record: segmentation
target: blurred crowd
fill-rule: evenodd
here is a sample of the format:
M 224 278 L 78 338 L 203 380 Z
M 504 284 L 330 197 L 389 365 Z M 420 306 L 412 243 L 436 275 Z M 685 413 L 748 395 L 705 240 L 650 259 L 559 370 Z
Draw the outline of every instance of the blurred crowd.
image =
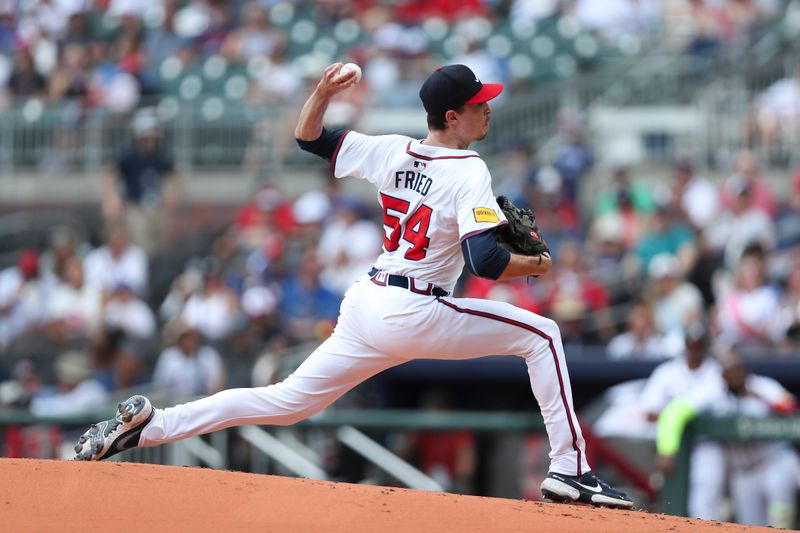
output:
M 736 346 L 752 354 L 795 355 L 800 338 L 797 278 L 800 274 L 800 173 L 775 183 L 762 177 L 757 156 L 746 149 L 737 154 L 729 176 L 720 181 L 705 180 L 688 158 L 675 161 L 668 180 L 653 180 L 623 166 L 613 167 L 605 177 L 595 170 L 590 181 L 584 180 L 593 167 L 592 151 L 577 128 L 567 127 L 551 161 L 539 162 L 527 145 L 512 148 L 503 167 L 494 169 L 497 190 L 534 208 L 543 231 L 556 255 L 552 272 L 530 284 L 524 280 L 500 285 L 471 278 L 464 287 L 468 295 L 502 298 L 555 319 L 562 327 L 565 340 L 574 353 L 587 344 L 606 344 L 608 356 L 616 359 L 657 357 L 681 352 L 686 327 L 697 322 L 707 323 L 716 342 L 725 347 Z M 589 187 L 580 199 L 577 194 L 579 183 Z
M 323 185 L 298 197 L 287 198 L 276 183 L 265 180 L 200 254 L 191 257 L 165 293 L 151 291 L 149 268 L 157 258 L 170 255 L 176 205 L 180 202 L 180 179 L 162 148 L 156 120 L 142 113 L 134 122 L 134 137 L 109 164 L 104 178 L 102 243 L 68 225 L 52 229 L 46 248 L 22 250 L 15 265 L 0 271 L 0 353 L 25 353 L 21 346 L 47 342 L 50 356 L 76 349 L 83 352 L 90 369 L 108 391 L 150 381 L 164 389 L 189 394 L 208 394 L 222 387 L 270 383 L 276 377 L 282 353 L 300 343 L 325 339 L 335 323 L 341 298 L 350 284 L 369 269 L 383 246 L 378 208 L 342 191 L 341 181 L 326 177 Z M 540 161 L 530 143 L 513 144 L 494 169 L 495 191 L 533 209 L 555 256 L 553 271 L 538 279 L 499 283 L 464 275 L 456 295 L 503 300 L 557 320 L 570 356 L 606 354 L 611 359 L 657 359 L 681 354 L 688 326 L 705 323 L 717 347 L 736 347 L 749 355 L 796 356 L 800 344 L 800 173 L 791 178 L 788 195 L 780 196 L 760 173 L 757 157 L 747 150 L 739 153 L 729 176 L 717 183 L 702 178 L 687 158 L 676 161 L 668 180 L 654 182 L 623 166 L 595 170 L 593 151 L 577 123 L 562 117 L 560 140 L 548 161 Z M 0 365 L 13 374 L 8 357 Z
M 296 100 L 309 80 L 315 80 L 324 65 L 344 57 L 363 65 L 365 86 L 379 100 L 396 103 L 434 67 L 447 62 L 469 63 L 480 78 L 523 84 L 554 69 L 560 78 L 574 75 L 602 55 L 635 55 L 655 42 L 697 58 L 713 58 L 727 47 L 746 41 L 760 28 L 778 19 L 783 6 L 776 0 L 616 0 L 599 3 L 589 0 L 405 0 L 393 2 L 374 0 L 259 1 L 167 0 L 140 3 L 130 0 L 3 0 L 0 4 L 0 91 L 6 104 L 37 98 L 46 102 L 73 102 L 85 109 L 100 109 L 113 113 L 128 113 L 149 97 L 175 93 L 186 100 L 219 89 L 231 100 L 283 104 Z M 228 73 L 235 71 L 245 74 L 229 84 Z M 197 72 L 185 84 L 184 73 Z

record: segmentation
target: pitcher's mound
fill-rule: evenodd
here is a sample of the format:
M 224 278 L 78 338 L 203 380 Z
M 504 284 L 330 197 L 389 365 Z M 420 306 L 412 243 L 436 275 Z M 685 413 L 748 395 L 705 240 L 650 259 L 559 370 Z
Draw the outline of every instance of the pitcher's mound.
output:
M 526 532 L 537 531 L 557 533 L 630 532 L 703 532 L 728 533 L 747 529 L 741 526 L 644 513 L 448 494 L 199 469 L 110 462 L 100 463 L 2 459 L 0 465 L 0 522 L 4 531 L 71 531 L 134 532 L 161 531 L 226 532 L 241 530 L 302 533 L 361 532 L 401 533 L 412 532 Z

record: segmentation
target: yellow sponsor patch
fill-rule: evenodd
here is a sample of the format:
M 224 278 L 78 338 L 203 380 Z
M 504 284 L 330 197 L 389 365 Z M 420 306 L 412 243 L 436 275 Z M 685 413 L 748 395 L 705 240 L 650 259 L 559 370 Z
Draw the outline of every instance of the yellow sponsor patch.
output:
M 499 218 L 495 210 L 488 208 L 474 208 L 473 211 L 476 222 L 499 222 Z

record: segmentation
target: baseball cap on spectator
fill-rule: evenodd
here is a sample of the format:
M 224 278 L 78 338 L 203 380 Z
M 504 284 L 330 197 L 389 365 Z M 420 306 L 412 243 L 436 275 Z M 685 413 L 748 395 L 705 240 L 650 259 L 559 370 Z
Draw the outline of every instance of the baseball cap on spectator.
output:
M 27 249 L 22 251 L 18 261 L 18 268 L 27 279 L 38 275 L 39 267 L 39 255 L 37 251 L 32 249 Z
M 420 89 L 419 96 L 427 113 L 433 115 L 440 115 L 451 109 L 457 109 L 466 104 L 477 104 L 486 102 L 496 97 L 502 92 L 504 85 L 500 83 L 482 83 L 470 68 L 464 65 L 457 64 L 440 67 L 427 78 Z
M 308 224 L 319 223 L 329 215 L 331 208 L 331 202 L 327 195 L 320 191 L 308 191 L 298 198 L 293 205 L 293 215 L 296 222 L 300 224 Z
M 652 258 L 648 266 L 648 274 L 651 279 L 661 279 L 667 277 L 678 278 L 682 277 L 683 269 L 681 264 L 677 257 L 669 253 L 661 253 Z
M 137 137 L 152 136 L 159 136 L 161 132 L 160 131 L 159 121 L 155 111 L 151 108 L 144 108 L 136 113 L 132 121 L 132 128 L 134 133 Z

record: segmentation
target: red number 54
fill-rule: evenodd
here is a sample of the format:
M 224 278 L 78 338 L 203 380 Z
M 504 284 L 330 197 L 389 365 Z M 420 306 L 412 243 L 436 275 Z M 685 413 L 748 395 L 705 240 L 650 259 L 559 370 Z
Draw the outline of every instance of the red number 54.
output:
M 381 193 L 381 198 L 384 211 L 384 225 L 390 228 L 389 236 L 384 235 L 384 247 L 387 251 L 392 252 L 398 249 L 401 237 L 413 246 L 406 251 L 404 257 L 409 260 L 417 261 L 423 259 L 426 255 L 430 240 L 427 236 L 432 213 L 432 209 L 422 203 L 404 222 L 398 217 L 389 213 L 390 209 L 406 216 L 410 207 L 410 202 Z

